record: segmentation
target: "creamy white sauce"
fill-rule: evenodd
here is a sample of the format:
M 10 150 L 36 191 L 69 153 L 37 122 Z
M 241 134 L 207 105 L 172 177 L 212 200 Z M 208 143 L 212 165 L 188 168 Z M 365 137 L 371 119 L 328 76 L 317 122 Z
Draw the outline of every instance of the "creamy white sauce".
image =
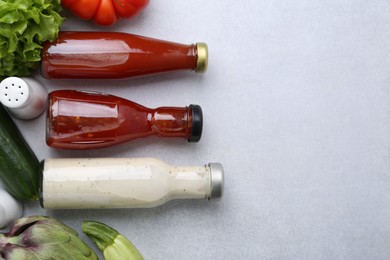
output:
M 57 159 L 46 159 L 42 173 L 42 187 L 41 185 L 43 207 L 48 209 L 115 208 L 154 207 L 162 204 L 172 199 L 206 199 L 210 197 L 211 186 L 210 170 L 208 166 L 193 167 L 183 166 L 171 166 L 159 160 L 150 158 L 107 158 L 79 159 L 59 158 Z

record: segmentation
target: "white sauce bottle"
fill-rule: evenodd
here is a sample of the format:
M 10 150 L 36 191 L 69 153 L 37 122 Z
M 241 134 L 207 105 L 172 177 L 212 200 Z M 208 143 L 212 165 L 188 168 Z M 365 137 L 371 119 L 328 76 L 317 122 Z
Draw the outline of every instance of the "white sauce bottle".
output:
M 40 194 L 41 207 L 48 209 L 82 209 L 105 208 L 142 208 L 159 206 L 173 199 L 211 199 L 220 198 L 223 192 L 224 174 L 222 165 L 214 162 L 204 166 L 177 166 L 169 165 L 159 160 L 150 158 L 86 158 L 82 159 L 76 158 L 55 158 L 43 160 L 42 164 Z

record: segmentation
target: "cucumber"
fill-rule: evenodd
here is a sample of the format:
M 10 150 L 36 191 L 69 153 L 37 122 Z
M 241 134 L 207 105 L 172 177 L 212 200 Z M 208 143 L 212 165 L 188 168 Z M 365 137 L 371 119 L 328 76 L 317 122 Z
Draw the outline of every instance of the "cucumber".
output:
M 4 107 L 0 103 L 0 179 L 3 183 L 6 190 L 17 199 L 24 200 L 37 200 L 38 198 L 39 173 L 40 165 L 37 158 Z

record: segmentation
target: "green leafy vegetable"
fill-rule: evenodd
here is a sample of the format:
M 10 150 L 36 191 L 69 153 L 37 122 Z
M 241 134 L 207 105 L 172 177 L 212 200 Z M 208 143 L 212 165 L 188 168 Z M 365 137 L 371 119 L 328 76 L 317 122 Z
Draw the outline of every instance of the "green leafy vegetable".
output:
M 0 0 L 0 78 L 8 76 L 26 76 L 30 74 L 32 70 L 37 68 L 41 59 L 41 44 L 46 41 L 52 41 L 57 38 L 60 26 L 63 20 L 59 13 L 61 11 L 60 0 Z

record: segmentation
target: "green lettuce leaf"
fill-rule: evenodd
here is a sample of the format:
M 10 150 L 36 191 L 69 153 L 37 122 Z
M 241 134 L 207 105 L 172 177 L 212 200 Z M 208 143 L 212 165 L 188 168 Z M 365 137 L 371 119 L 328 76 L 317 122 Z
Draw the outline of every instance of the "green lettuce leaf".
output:
M 60 0 L 0 0 L 0 79 L 9 76 L 25 76 L 30 75 L 32 71 L 38 67 L 41 59 L 41 51 L 43 42 L 55 40 L 58 36 L 59 28 L 63 22 L 63 18 L 59 13 L 61 10 Z

